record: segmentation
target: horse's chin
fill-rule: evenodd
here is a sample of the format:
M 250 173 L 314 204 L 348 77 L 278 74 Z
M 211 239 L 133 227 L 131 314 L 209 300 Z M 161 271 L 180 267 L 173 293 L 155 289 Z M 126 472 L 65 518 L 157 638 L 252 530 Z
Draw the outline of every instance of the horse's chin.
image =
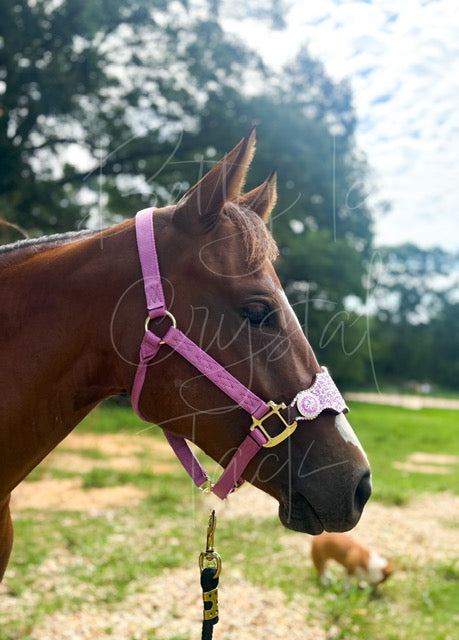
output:
M 279 517 L 283 525 L 288 529 L 313 535 L 317 535 L 324 531 L 324 526 L 313 508 L 305 497 L 298 493 L 294 493 L 289 501 L 281 502 L 279 508 Z

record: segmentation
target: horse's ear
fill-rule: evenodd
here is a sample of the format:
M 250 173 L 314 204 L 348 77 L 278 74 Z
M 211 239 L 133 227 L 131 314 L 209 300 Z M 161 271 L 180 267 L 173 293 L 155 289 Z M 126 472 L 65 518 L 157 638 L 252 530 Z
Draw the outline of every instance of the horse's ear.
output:
M 268 221 L 272 211 L 275 206 L 277 199 L 277 174 L 274 170 L 267 179 L 258 187 L 240 197 L 236 200 L 237 204 L 249 208 L 260 216 L 264 222 Z
M 201 232 L 210 230 L 216 223 L 226 201 L 233 201 L 237 199 L 244 185 L 246 174 L 255 150 L 255 128 L 252 128 L 240 142 L 227 154 L 195 185 L 184 195 L 177 205 L 173 218 L 180 226 L 189 228 L 198 221 Z

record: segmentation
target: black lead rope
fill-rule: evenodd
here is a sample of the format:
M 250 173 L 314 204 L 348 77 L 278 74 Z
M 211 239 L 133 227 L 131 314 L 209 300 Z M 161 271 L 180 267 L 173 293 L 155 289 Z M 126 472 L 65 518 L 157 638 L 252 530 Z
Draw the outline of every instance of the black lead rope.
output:
M 216 519 L 215 512 L 213 509 L 209 518 L 209 522 L 207 530 L 206 551 L 202 552 L 199 557 L 199 565 L 201 573 L 200 581 L 203 593 L 203 615 L 202 640 L 212 640 L 213 630 L 214 625 L 219 621 L 218 612 L 218 589 L 219 577 L 221 570 L 221 559 L 218 553 L 214 549 L 214 537 L 216 526 Z
M 218 623 L 219 619 L 218 614 L 218 587 L 219 577 L 215 578 L 216 568 L 214 567 L 208 567 L 203 569 L 201 576 L 201 585 L 203 593 L 203 603 L 204 607 L 203 614 L 202 640 L 212 640 L 213 630 L 214 626 Z

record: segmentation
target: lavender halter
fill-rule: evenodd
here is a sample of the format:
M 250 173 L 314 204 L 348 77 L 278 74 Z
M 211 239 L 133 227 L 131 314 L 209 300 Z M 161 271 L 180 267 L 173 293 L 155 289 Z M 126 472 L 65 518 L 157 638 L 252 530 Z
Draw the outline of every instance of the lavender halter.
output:
M 217 482 L 212 485 L 205 471 L 183 438 L 174 435 L 164 430 L 165 435 L 177 456 L 197 486 L 203 490 L 214 493 L 223 499 L 242 484 L 242 475 L 248 464 L 261 448 L 275 446 L 291 435 L 297 427 L 297 420 L 314 420 L 324 409 L 332 409 L 338 413 L 349 410 L 326 369 L 316 375 L 314 383 L 308 390 L 300 391 L 289 406 L 295 407 L 300 415 L 290 424 L 280 412 L 287 407 L 284 403 L 265 402 L 246 387 L 177 328 L 175 318 L 167 309 L 163 292 L 154 238 L 153 215 L 154 208 L 148 208 L 138 212 L 136 216 L 136 236 L 143 277 L 148 314 L 145 324 L 145 333 L 141 344 L 139 365 L 136 370 L 131 396 L 133 408 L 141 419 L 146 420 L 139 410 L 139 401 L 146 375 L 148 363 L 154 358 L 162 344 L 166 344 L 182 356 L 252 416 L 252 426 Z M 173 324 L 162 338 L 155 335 L 149 327 L 151 320 L 166 315 Z M 263 423 L 266 419 L 275 415 L 286 428 L 279 434 L 271 438 Z

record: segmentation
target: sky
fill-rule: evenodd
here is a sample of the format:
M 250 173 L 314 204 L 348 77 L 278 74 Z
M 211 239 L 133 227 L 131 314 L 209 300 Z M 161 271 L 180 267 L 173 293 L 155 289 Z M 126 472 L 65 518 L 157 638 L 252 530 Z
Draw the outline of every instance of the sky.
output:
M 324 63 L 327 73 L 335 80 L 348 79 L 352 86 L 358 122 L 356 136 L 358 147 L 364 151 L 374 171 L 374 188 L 369 202 L 383 200 L 391 204 L 390 213 L 377 213 L 375 224 L 375 241 L 377 245 L 413 242 L 423 247 L 439 246 L 451 251 L 459 251 L 459 13 L 457 0 L 290 0 L 291 9 L 287 17 L 288 27 L 283 31 L 273 31 L 260 22 L 227 20 L 227 27 L 249 42 L 269 64 L 278 67 L 294 55 L 300 46 L 307 44 L 309 52 Z

